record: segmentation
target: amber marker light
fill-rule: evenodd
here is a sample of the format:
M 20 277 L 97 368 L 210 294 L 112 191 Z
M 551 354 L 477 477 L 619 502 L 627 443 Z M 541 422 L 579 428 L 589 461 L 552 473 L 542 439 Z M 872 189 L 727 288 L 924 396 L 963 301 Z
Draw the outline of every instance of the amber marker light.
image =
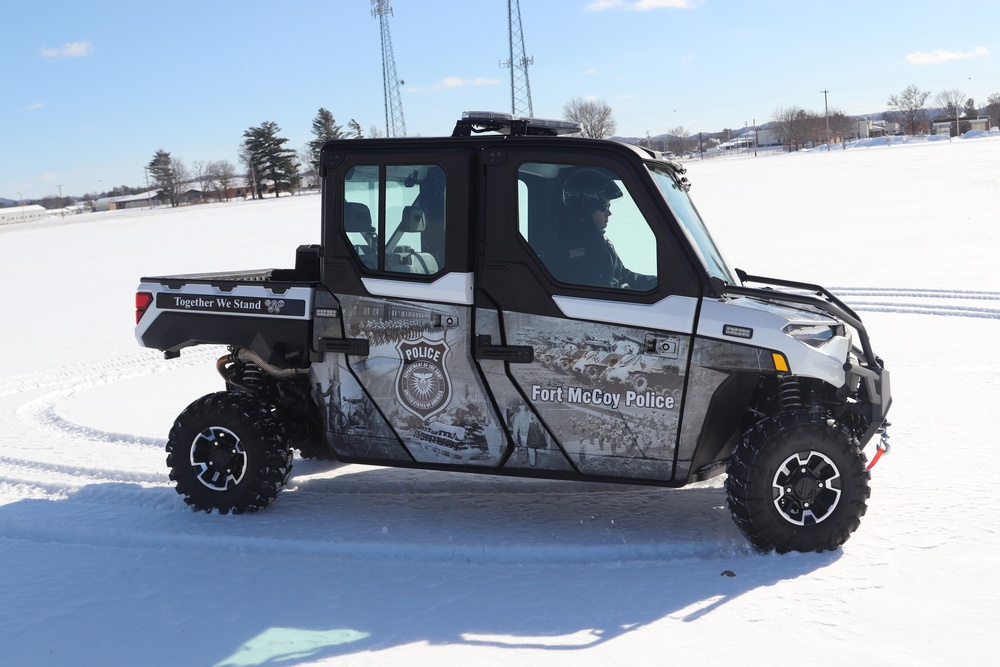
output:
M 774 364 L 776 370 L 780 372 L 789 372 L 789 368 L 786 360 L 784 356 L 780 353 L 775 352 L 771 354 Z

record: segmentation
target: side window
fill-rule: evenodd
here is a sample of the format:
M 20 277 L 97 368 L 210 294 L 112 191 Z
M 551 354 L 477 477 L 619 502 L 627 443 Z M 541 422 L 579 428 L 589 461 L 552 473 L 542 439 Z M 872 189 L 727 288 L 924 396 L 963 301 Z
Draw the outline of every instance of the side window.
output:
M 352 167 L 346 172 L 344 184 L 344 230 L 349 242 L 362 263 L 369 269 L 396 273 L 429 275 L 438 273 L 444 266 L 446 219 L 445 205 L 446 183 L 444 170 L 436 165 L 373 165 Z
M 518 226 L 521 236 L 532 248 L 551 275 L 560 282 L 576 285 L 647 291 L 657 287 L 657 247 L 655 235 L 618 174 L 606 168 L 561 164 L 525 163 L 519 168 L 518 199 Z

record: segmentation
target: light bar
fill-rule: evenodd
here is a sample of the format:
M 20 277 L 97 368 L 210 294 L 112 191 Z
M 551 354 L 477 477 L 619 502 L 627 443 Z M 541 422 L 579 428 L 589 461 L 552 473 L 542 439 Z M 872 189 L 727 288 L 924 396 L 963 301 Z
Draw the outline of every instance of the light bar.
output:
M 465 111 L 457 125 L 453 136 L 468 136 L 473 132 L 492 131 L 507 135 L 539 135 L 554 136 L 578 133 L 582 130 L 579 123 L 561 120 L 536 118 L 521 118 L 508 113 L 485 111 Z M 471 127 L 483 128 L 476 130 Z

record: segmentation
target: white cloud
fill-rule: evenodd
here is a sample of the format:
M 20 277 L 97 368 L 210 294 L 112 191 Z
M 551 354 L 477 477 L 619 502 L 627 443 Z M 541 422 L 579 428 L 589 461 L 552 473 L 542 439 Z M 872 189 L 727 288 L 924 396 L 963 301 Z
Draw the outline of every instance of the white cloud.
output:
M 27 110 L 34 110 L 41 109 L 45 107 L 44 103 L 38 102 L 37 102 L 27 107 Z
M 622 0 L 595 0 L 584 7 L 584 11 L 601 11 L 614 8 L 622 5 Z
M 477 77 L 470 80 L 459 77 L 450 76 L 443 79 L 431 88 L 436 90 L 474 86 L 473 87 L 488 85 L 496 85 L 501 82 L 497 79 L 481 77 Z
M 619 8 L 619 7 L 636 11 L 645 11 L 657 9 L 693 9 L 701 5 L 704 0 L 632 0 L 628 2 L 621 0 L 594 0 L 584 7 L 585 11 L 595 12 Z
M 639 11 L 643 11 L 662 8 L 675 9 L 694 9 L 702 3 L 702 0 L 638 0 L 632 3 L 630 8 Z
M 94 50 L 92 43 L 88 40 L 83 41 L 67 43 L 55 48 L 44 48 L 40 49 L 39 54 L 44 57 L 51 58 L 72 58 L 90 56 Z
M 985 47 L 979 47 L 970 52 L 964 52 L 946 51 L 941 49 L 937 49 L 931 52 L 918 52 L 907 55 L 905 59 L 908 63 L 919 65 L 933 64 L 979 57 L 985 57 L 990 55 L 989 49 Z

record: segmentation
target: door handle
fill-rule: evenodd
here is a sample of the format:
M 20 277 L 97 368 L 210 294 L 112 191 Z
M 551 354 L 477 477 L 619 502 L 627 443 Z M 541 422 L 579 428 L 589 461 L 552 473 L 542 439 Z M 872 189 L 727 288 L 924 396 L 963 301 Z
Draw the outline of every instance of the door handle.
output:
M 487 335 L 477 335 L 474 350 L 474 358 L 478 360 L 496 360 L 511 363 L 532 363 L 534 359 L 534 351 L 532 346 L 522 345 L 507 346 L 490 344 L 491 338 Z

